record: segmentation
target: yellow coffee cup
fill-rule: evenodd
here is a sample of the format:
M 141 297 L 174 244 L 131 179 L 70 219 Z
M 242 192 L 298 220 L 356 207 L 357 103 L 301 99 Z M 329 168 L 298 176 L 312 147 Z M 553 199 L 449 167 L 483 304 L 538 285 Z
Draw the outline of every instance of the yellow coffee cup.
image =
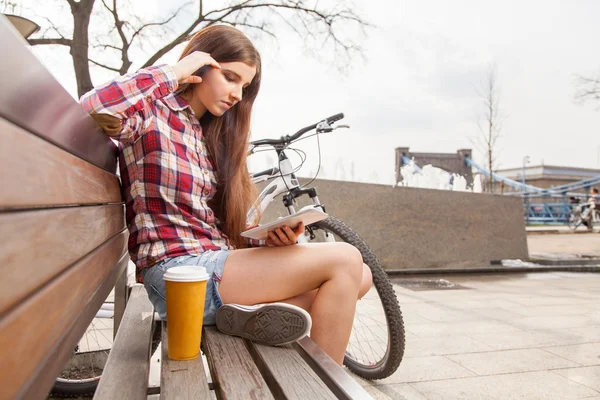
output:
M 163 277 L 166 287 L 167 324 L 168 342 L 168 358 L 175 360 L 190 360 L 199 357 L 207 282 L 209 277 L 205 268 L 196 266 L 180 266 L 168 269 Z

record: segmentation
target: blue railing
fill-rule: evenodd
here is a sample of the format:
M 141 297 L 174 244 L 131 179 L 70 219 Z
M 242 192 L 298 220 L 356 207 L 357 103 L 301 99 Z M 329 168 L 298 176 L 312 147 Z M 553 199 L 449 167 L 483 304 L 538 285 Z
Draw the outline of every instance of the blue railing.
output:
M 506 185 L 515 189 L 516 192 L 506 193 L 506 195 L 520 196 L 523 200 L 524 216 L 527 223 L 550 224 L 566 224 L 570 211 L 576 204 L 572 203 L 570 198 L 578 198 L 581 204 L 589 198 L 587 194 L 575 191 L 580 190 L 587 189 L 600 184 L 600 175 L 583 180 L 550 188 L 541 188 L 531 185 L 525 184 L 490 171 L 484 168 L 466 156 L 464 163 L 497 182 L 502 182 Z M 416 172 L 422 171 L 414 161 L 406 156 L 402 156 L 402 163 L 412 165 Z

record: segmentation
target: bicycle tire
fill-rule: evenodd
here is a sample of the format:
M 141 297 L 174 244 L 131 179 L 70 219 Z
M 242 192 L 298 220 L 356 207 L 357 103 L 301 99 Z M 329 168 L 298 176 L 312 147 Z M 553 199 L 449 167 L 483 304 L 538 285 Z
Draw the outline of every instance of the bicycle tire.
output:
M 578 229 L 577 228 L 580 224 L 580 218 L 577 218 L 573 212 L 569 212 L 569 213 L 567 216 L 567 224 L 569 228 L 569 229 L 574 230 Z
M 49 394 L 54 397 L 65 398 L 87 397 L 92 395 L 95 393 L 101 377 L 101 373 L 96 376 L 79 380 L 63 380 L 57 378 Z M 153 332 L 151 348 L 151 355 L 153 355 L 157 349 L 161 339 L 162 327 L 161 321 L 155 321 Z
M 373 283 L 381 301 L 387 323 L 388 333 L 388 339 L 387 350 L 384 356 L 377 363 L 366 365 L 351 357 L 347 351 L 344 361 L 344 365 L 355 374 L 370 380 L 386 378 L 393 374 L 399 366 L 403 358 L 405 346 L 405 332 L 401 310 L 391 282 L 374 253 L 362 239 L 346 223 L 330 215 L 327 219 L 311 225 L 311 229 L 316 228 L 331 232 L 347 243 L 352 245 L 358 249 L 362 255 L 364 261 L 370 268 L 373 278 Z

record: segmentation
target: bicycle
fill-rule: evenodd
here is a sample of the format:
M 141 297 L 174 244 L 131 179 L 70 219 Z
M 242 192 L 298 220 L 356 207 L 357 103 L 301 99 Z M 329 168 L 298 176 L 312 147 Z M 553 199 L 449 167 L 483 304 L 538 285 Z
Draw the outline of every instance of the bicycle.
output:
M 308 226 L 304 235 L 299 237 L 299 243 L 344 241 L 356 247 L 371 270 L 373 278 L 373 288 L 358 302 L 350 340 L 344 360 L 344 365 L 352 372 L 366 379 L 383 379 L 394 373 L 400 365 L 404 354 L 405 334 L 401 310 L 391 282 L 374 253 L 362 239 L 344 222 L 330 215 L 327 219 Z M 276 151 L 278 158 L 278 166 L 251 175 L 253 184 L 270 181 L 262 191 L 248 214 L 248 221 L 254 221 L 257 211 L 261 216 L 278 195 L 282 195 L 283 204 L 290 214 L 296 213 L 297 198 L 308 195 L 314 206 L 326 211 L 319 199 L 316 187 L 307 187 L 314 179 L 305 185 L 301 186 L 295 174 L 299 168 L 294 169 L 285 152 L 287 149 L 298 151 L 289 147 L 293 143 L 312 130 L 317 131 L 310 137 L 342 128 L 349 128 L 345 125 L 333 126 L 333 124 L 343 118 L 344 114 L 336 114 L 317 123 L 303 128 L 294 134 L 283 136 L 279 139 L 264 139 L 251 142 L 249 156 L 263 150 L 256 150 L 265 147 L 271 147 Z M 101 366 L 92 369 L 92 376 L 81 378 L 58 377 L 52 393 L 59 396 L 70 396 L 94 393 L 101 375 Z M 161 326 L 159 320 L 154 327 L 151 353 L 155 352 L 161 338 Z M 83 344 L 80 340 L 80 345 L 76 348 L 70 364 L 77 358 L 94 360 L 84 352 L 78 352 Z M 101 357 L 95 356 L 96 361 L 105 362 L 110 349 L 104 349 Z M 101 314 L 102 308 L 93 323 L 104 318 L 113 318 L 110 313 Z M 105 302 L 104 309 L 111 309 Z
M 586 215 L 586 208 L 591 206 L 587 203 L 585 203 L 580 205 L 576 205 L 567 215 L 567 224 L 570 229 L 574 231 L 581 225 L 585 225 L 588 229 L 588 230 L 592 231 L 596 225 L 600 225 L 600 210 L 595 208 L 591 210 L 587 210 L 588 212 Z
M 349 370 L 366 379 L 381 379 L 389 376 L 395 372 L 403 359 L 405 339 L 402 315 L 392 284 L 374 253 L 362 239 L 344 222 L 330 215 L 326 220 L 307 226 L 305 235 L 299 238 L 299 243 L 315 241 L 320 242 L 342 241 L 351 244 L 361 252 L 364 262 L 370 267 L 373 278 L 373 288 L 358 302 L 350 341 L 343 363 Z M 255 184 L 266 181 L 271 181 L 261 192 L 253 208 L 249 213 L 248 221 L 253 221 L 257 211 L 264 212 L 277 196 L 282 195 L 283 205 L 291 215 L 296 212 L 296 201 L 299 197 L 308 195 L 314 206 L 326 211 L 318 197 L 317 188 L 307 187 L 313 180 L 302 187 L 295 175 L 295 170 L 285 152 L 291 144 L 299 140 L 308 132 L 316 129 L 315 135 L 331 132 L 335 129 L 349 127 L 343 124 L 335 127 L 331 125 L 345 116 L 340 113 L 304 128 L 290 136 L 283 136 L 279 139 L 264 139 L 251 142 L 250 154 L 255 153 L 257 148 L 268 146 L 273 148 L 277 153 L 279 166 L 254 174 L 252 180 Z

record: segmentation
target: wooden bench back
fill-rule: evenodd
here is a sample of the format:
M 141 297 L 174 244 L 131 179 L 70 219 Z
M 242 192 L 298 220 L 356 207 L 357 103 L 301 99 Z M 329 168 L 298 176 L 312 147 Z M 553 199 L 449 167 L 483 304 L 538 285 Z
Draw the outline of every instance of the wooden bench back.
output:
M 124 221 L 124 209 L 116 167 L 116 146 L 97 128 L 92 120 L 31 53 L 25 42 L 5 18 L 0 15 L 0 172 L 0 348 L 3 352 L 0 367 L 0 385 L 4 398 L 44 398 L 102 303 L 126 268 L 129 258 L 127 254 L 127 233 Z

